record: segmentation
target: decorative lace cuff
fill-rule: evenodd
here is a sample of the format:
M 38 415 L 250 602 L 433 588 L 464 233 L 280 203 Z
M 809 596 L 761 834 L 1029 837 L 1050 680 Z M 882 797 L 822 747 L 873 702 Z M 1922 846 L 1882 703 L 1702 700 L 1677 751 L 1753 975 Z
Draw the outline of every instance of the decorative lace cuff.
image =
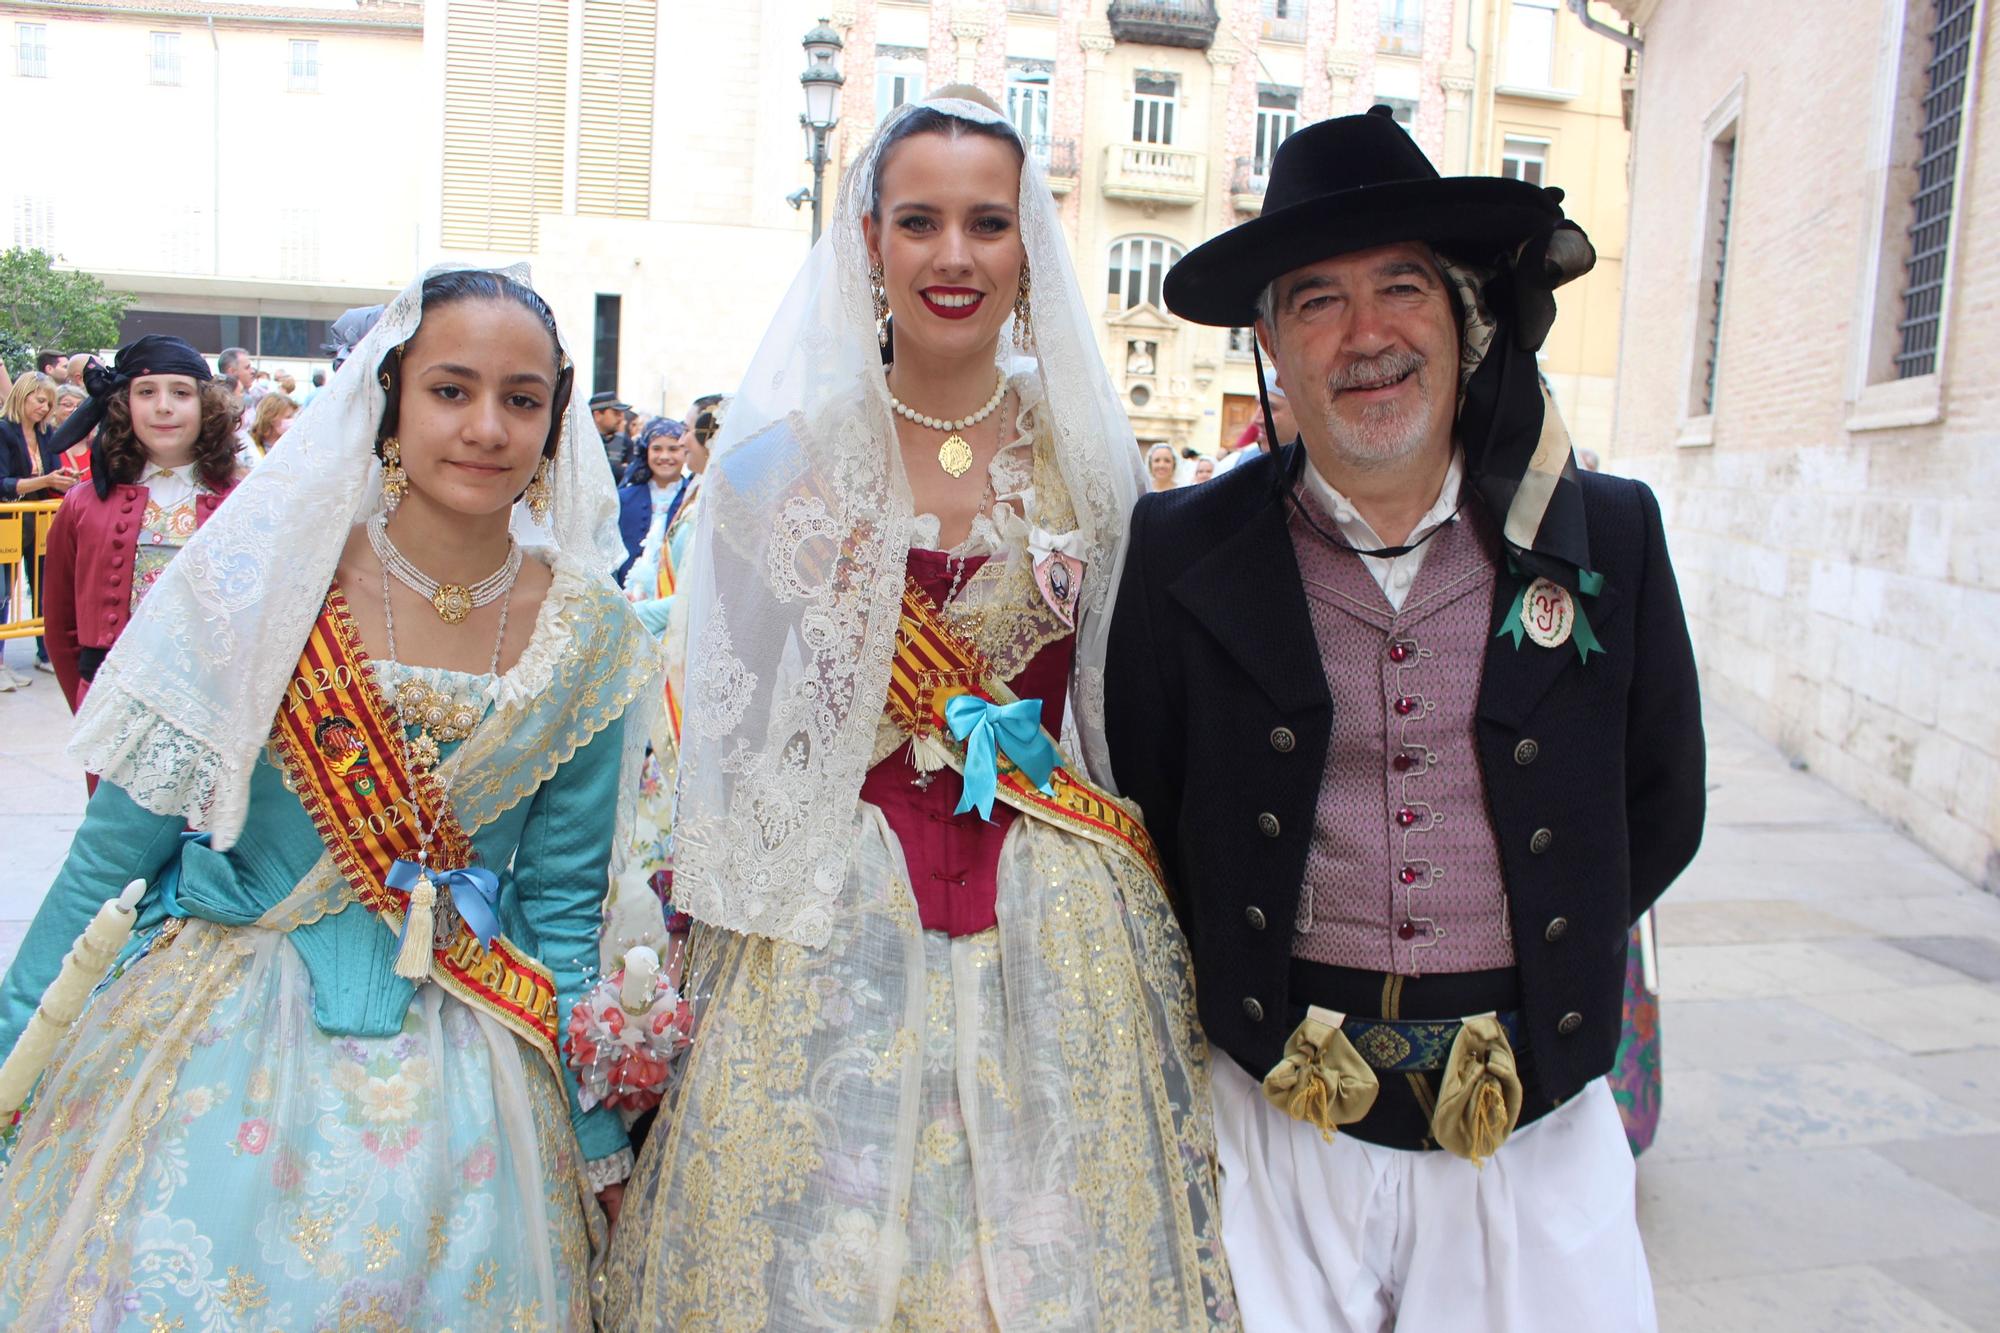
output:
M 585 1173 L 592 1192 L 600 1192 L 612 1185 L 624 1182 L 632 1173 L 635 1163 L 634 1152 L 628 1147 L 606 1157 L 585 1162 Z

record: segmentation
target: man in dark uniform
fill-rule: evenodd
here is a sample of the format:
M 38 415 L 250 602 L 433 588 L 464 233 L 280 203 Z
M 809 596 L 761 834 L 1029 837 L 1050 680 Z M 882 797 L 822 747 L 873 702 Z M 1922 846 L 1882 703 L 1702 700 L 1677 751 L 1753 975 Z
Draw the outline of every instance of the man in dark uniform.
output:
M 625 428 L 629 405 L 619 400 L 615 391 L 593 393 L 588 401 L 593 423 L 599 432 L 615 484 L 621 484 L 637 453 L 637 445 Z
M 1554 317 L 1553 288 L 1589 269 L 1595 255 L 1552 191 L 1501 178 L 1443 179 L 1381 107 L 1303 129 L 1278 150 L 1262 215 L 1194 250 L 1167 277 L 1167 305 L 1199 324 L 1254 327 L 1294 411 L 1303 440 L 1243 463 L 1210 484 L 1140 499 L 1107 659 L 1107 724 L 1119 788 L 1144 808 L 1192 947 L 1201 1016 L 1213 1047 L 1224 1239 L 1248 1330 L 1652 1330 L 1654 1304 L 1634 1211 L 1634 1169 L 1604 1077 L 1616 1054 L 1628 929 L 1695 854 L 1704 814 L 1704 750 L 1693 660 L 1656 501 L 1640 482 L 1579 473 L 1534 356 Z

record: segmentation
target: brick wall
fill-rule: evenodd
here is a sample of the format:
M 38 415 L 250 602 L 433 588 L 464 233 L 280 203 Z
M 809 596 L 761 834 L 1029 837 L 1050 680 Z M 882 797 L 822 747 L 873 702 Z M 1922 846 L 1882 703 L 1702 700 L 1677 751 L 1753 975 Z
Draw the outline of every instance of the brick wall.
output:
M 1870 159 L 1873 106 L 1892 54 L 1879 39 L 1898 0 L 1826 0 L 1814 6 L 1708 4 L 1662 0 L 1645 21 L 1614 432 L 1617 467 L 1648 479 L 1661 496 L 1708 693 L 1821 775 L 1883 812 L 1972 879 L 2000 889 L 2000 466 L 2000 106 L 1991 33 L 1980 54 L 1967 130 L 1937 422 L 1897 428 L 1857 429 L 1856 347 L 1867 335 L 1862 277 L 1882 212 Z M 1742 103 L 1711 444 L 1689 445 L 1688 406 L 1707 119 L 1741 79 Z M 1907 226 L 1907 208 L 1890 205 L 1890 228 Z M 1750 791 L 1717 799 L 1755 802 Z

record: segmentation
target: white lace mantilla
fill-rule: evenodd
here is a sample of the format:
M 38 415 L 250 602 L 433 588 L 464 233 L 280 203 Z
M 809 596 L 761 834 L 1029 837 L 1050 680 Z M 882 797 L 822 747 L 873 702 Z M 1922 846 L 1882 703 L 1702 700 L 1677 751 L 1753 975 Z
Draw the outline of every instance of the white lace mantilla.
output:
M 373 449 L 386 402 L 376 368 L 419 327 L 425 278 L 463 265 L 446 265 L 413 280 L 392 302 L 334 379 L 310 401 L 278 444 L 166 568 L 109 654 L 79 712 L 68 750 L 84 767 L 123 788 L 139 805 L 211 832 L 218 850 L 231 847 L 246 817 L 250 781 L 272 723 L 352 529 L 382 509 L 381 470 Z M 552 511 L 543 531 L 581 578 L 601 577 L 623 559 L 615 495 L 582 394 L 572 394 L 551 470 Z M 549 669 L 532 665 L 494 700 L 500 705 L 532 695 L 531 681 L 549 681 Z M 517 533 L 538 529 L 522 507 L 512 517 Z M 504 271 L 523 285 L 530 281 L 525 265 Z
M 1014 133 L 1006 119 L 975 103 L 943 98 L 896 111 L 846 173 L 833 218 L 766 333 L 734 399 L 709 469 L 680 588 L 688 619 L 686 718 L 676 797 L 675 903 L 708 924 L 819 948 L 829 939 L 855 836 L 854 816 L 887 690 L 909 549 L 936 538 L 937 524 L 914 517 L 876 336 L 861 223 L 884 140 L 902 119 L 926 109 Z M 1040 405 L 1050 458 L 1074 514 L 1075 556 L 1086 564 L 1078 631 L 1079 680 L 1098 682 L 1129 513 L 1140 487 L 1140 462 L 1130 425 L 1112 388 L 1042 169 L 1029 154 L 1021 174 L 1017 217 L 1029 272 L 1033 359 L 1015 353 L 1011 319 L 994 353 L 1024 411 Z M 1108 778 L 1100 725 L 1081 725 L 1082 755 L 1094 777 Z M 974 538 L 1000 550 L 1004 515 Z M 1085 697 L 1077 715 L 1102 721 L 1102 702 Z

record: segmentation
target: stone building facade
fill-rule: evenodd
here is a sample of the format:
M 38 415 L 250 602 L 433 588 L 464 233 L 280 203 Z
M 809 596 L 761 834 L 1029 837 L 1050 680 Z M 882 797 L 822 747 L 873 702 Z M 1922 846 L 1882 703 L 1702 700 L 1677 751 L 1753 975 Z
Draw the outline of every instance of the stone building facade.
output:
M 423 254 L 417 186 L 423 159 L 409 153 L 406 106 L 379 91 L 420 81 L 424 36 L 422 5 L 373 0 L 256 0 L 196 5 L 192 0 L 0 0 L 0 31 L 7 45 L 0 73 L 0 105 L 19 142 L 18 163 L 0 183 L 0 246 L 38 247 L 134 296 L 124 334 L 158 332 L 182 335 L 211 355 L 232 344 L 250 348 L 267 368 L 324 366 L 325 324 L 347 308 L 385 300 L 405 283 Z M 118 146 L 118 127 L 145 126 L 152 135 L 144 152 Z
M 1618 0 L 1641 34 L 1615 459 L 1660 492 L 1709 695 L 1816 771 L 1884 813 L 1972 879 L 2000 889 L 2000 375 L 2000 97 L 1995 94 L 1994 0 L 1829 0 L 1819 5 L 1709 5 L 1690 0 Z
M 1079 278 L 1098 307 L 1101 348 L 1140 439 L 1213 453 L 1236 436 L 1255 410 L 1255 375 L 1247 330 L 1229 333 L 1191 327 L 1165 314 L 1157 302 L 1158 275 L 1188 248 L 1260 211 L 1271 152 L 1297 126 L 1388 102 L 1442 172 L 1534 172 L 1571 190 L 1570 208 L 1599 242 L 1601 270 L 1570 293 L 1543 362 L 1578 439 L 1602 451 L 1607 445 L 1625 187 L 1620 48 L 1584 30 L 1555 0 L 1120 0 L 834 0 L 831 21 L 844 37 L 846 84 L 840 136 L 844 156 L 857 156 L 879 117 L 906 97 L 947 82 L 971 82 L 1001 101 L 1042 157 L 1061 205 Z

